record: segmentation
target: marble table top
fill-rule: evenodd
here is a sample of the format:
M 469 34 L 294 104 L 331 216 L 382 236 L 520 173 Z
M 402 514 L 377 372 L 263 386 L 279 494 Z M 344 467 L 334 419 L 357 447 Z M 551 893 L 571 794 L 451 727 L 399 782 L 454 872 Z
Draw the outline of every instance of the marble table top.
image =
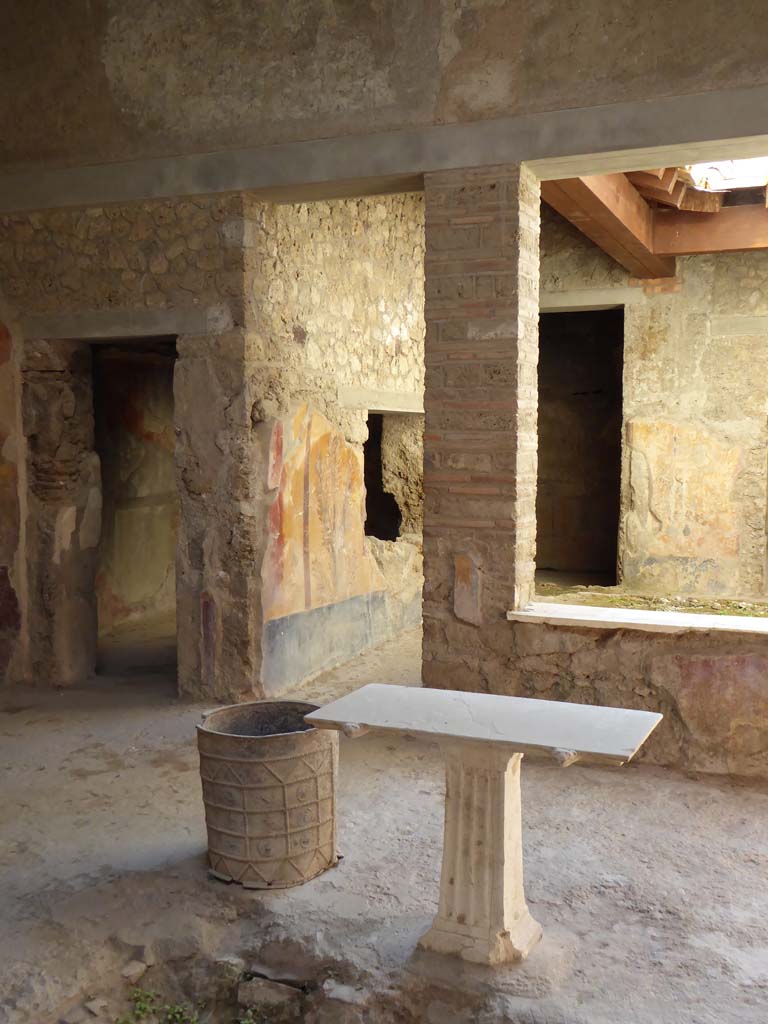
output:
M 307 715 L 305 719 L 316 727 L 343 729 L 350 726 L 359 726 L 366 730 L 402 733 L 444 741 L 467 742 L 486 742 L 509 747 L 511 752 L 546 752 L 554 755 L 564 765 L 577 760 L 621 764 L 630 759 L 662 719 L 663 715 L 646 711 L 459 691 L 377 684 L 369 684 Z

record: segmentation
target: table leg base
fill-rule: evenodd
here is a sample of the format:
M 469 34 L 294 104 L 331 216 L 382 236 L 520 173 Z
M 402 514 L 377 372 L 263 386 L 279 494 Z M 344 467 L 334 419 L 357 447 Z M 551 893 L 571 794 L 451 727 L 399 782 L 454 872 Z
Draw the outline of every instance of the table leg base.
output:
M 480 929 L 464 929 L 459 925 L 438 919 L 418 943 L 421 948 L 439 953 L 458 956 L 470 962 L 488 965 L 497 965 L 524 961 L 542 936 L 542 928 L 527 910 L 510 931 L 480 934 Z

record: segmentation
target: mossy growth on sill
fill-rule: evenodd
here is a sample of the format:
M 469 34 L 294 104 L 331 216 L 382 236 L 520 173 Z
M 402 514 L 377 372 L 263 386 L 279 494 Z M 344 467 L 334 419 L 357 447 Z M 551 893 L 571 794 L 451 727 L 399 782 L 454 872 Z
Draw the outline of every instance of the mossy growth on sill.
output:
M 536 583 L 536 598 L 557 603 L 583 605 L 600 607 L 682 612 L 720 615 L 768 617 L 768 597 L 760 600 L 719 597 L 678 595 L 670 596 L 650 595 L 627 590 L 620 586 L 611 587 L 568 585 L 549 581 Z

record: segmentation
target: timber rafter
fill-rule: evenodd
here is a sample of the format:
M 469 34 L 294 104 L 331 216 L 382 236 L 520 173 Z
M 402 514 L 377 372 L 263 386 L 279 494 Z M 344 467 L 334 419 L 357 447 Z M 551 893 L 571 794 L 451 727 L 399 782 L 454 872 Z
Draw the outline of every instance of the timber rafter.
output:
M 675 256 L 768 249 L 768 210 L 765 203 L 746 205 L 723 205 L 723 194 L 705 192 L 695 189 L 678 168 L 658 168 L 653 170 L 590 176 L 542 182 L 542 199 L 637 278 L 662 278 L 675 276 Z

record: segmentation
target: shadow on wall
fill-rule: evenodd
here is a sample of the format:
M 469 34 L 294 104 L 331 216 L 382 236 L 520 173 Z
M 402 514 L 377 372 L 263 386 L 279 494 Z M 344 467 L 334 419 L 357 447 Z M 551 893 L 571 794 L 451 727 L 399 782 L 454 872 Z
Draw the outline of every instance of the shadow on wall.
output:
M 384 416 L 379 413 L 370 413 L 368 419 L 368 437 L 364 446 L 364 475 L 366 503 L 365 534 L 386 541 L 395 541 L 400 534 L 403 517 L 395 496 L 385 489 L 383 477 L 383 464 L 382 449 Z

